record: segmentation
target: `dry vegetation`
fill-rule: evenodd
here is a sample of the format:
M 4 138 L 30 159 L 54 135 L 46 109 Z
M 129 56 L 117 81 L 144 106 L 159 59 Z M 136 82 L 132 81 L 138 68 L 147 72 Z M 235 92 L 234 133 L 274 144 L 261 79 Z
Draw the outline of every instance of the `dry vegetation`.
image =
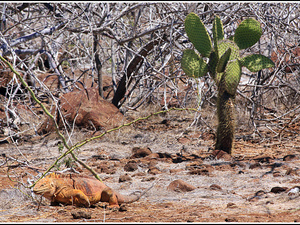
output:
M 0 3 L 0 42 L 1 53 L 23 77 L 38 98 L 49 110 L 60 111 L 58 99 L 64 93 L 93 86 L 99 88 L 99 94 L 119 108 L 128 121 L 174 107 L 181 108 L 194 108 L 199 111 L 174 111 L 163 113 L 106 135 L 101 139 L 87 144 L 75 151 L 76 156 L 94 168 L 112 187 L 119 189 L 118 178 L 124 172 L 122 168 L 129 159 L 133 146 L 150 146 L 153 152 L 176 154 L 182 152 L 183 145 L 188 149 L 185 154 L 205 157 L 213 146 L 217 121 L 215 117 L 216 86 L 208 76 L 200 79 L 187 78 L 183 73 L 180 64 L 182 50 L 192 46 L 184 32 L 183 20 L 191 11 L 198 14 L 210 32 L 215 13 L 223 20 L 225 35 L 231 36 L 243 18 L 252 17 L 261 23 L 263 30 L 261 41 L 242 53 L 260 53 L 272 59 L 277 66 L 254 74 L 245 70 L 238 88 L 237 103 L 237 114 L 236 143 L 233 155 L 235 159 L 254 160 L 256 156 L 268 155 L 281 162 L 283 156 L 290 154 L 299 155 L 300 75 L 299 18 L 300 12 L 298 3 L 182 3 L 178 2 L 170 3 L 139 2 L 135 3 L 78 2 L 74 3 Z M 251 172 L 248 163 L 240 180 L 227 183 L 219 178 L 226 176 L 225 171 L 216 171 L 212 177 L 192 176 L 183 172 L 173 175 L 168 172 L 172 169 L 185 169 L 188 162 L 174 164 L 157 162 L 162 174 L 153 175 L 159 184 L 139 203 L 134 203 L 124 215 L 117 212 L 98 212 L 99 208 L 90 209 L 102 221 L 114 222 L 151 221 L 181 222 L 192 221 L 224 221 L 229 215 L 245 213 L 245 217 L 235 217 L 236 221 L 278 222 L 300 220 L 292 215 L 290 220 L 283 219 L 279 214 L 285 212 L 299 212 L 298 198 L 287 200 L 289 196 L 271 197 L 276 209 L 258 202 L 243 204 L 244 200 L 251 197 L 260 189 L 270 190 L 275 184 L 299 184 L 299 177 L 259 177 L 267 171 L 267 166 Z M 10 73 L 6 65 L 1 61 L 0 85 L 0 171 L 2 180 L 0 184 L 1 211 L 0 221 L 26 221 L 26 215 L 32 221 L 70 221 L 66 214 L 73 208 L 53 209 L 46 204 L 42 206 L 43 214 L 36 210 L 38 199 L 31 199 L 29 190 L 20 184 L 9 182 L 7 170 L 13 178 L 28 187 L 40 175 L 35 169 L 44 172 L 63 153 L 62 143 L 55 133 L 38 136 L 37 131 L 46 116 L 14 74 Z M 199 187 L 196 192 L 174 196 L 164 188 L 170 181 L 179 177 Z M 70 146 L 91 136 L 94 131 L 80 129 L 67 124 L 61 130 Z M 153 182 L 149 174 L 142 180 L 135 177 L 133 182 L 119 188 L 128 194 L 130 190 L 143 189 Z M 218 182 L 226 190 L 207 203 L 204 195 L 210 196 L 200 188 Z M 61 170 L 71 167 L 84 170 L 68 155 L 55 166 L 53 170 Z M 111 174 L 102 172 L 97 158 L 120 169 Z M 229 202 L 235 202 L 239 207 L 233 212 L 223 211 L 224 217 L 216 215 Z M 291 163 L 285 166 L 298 168 L 297 163 Z M 200 204 L 204 214 L 196 214 Z M 141 164 L 138 172 L 144 172 L 145 165 Z M 241 192 L 239 197 L 233 193 L 235 189 Z M 254 215 L 247 211 L 247 206 L 253 210 Z M 212 160 L 205 163 L 209 164 L 220 163 Z M 235 171 L 230 171 L 231 178 L 236 175 Z M 149 52 L 142 52 L 142 48 L 149 48 Z M 287 205 L 278 207 L 284 200 Z M 148 211 L 149 215 L 143 214 L 141 210 Z M 242 181 L 244 190 L 239 185 Z M 184 206 L 180 205 L 182 199 Z

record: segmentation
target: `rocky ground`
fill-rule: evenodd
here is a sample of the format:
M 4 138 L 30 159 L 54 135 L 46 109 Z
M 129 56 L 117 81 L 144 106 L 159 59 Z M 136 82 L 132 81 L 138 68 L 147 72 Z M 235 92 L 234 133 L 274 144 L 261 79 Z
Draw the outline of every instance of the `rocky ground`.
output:
M 38 178 L 39 172 L 43 172 L 52 165 L 63 150 L 58 148 L 61 143 L 54 133 L 35 137 L 16 145 L 12 143 L 0 143 L 0 177 L 0 222 L 159 222 L 300 222 L 300 172 L 299 168 L 300 156 L 300 136 L 287 139 L 277 139 L 270 142 L 266 141 L 260 141 L 240 131 L 237 132 L 232 156 L 219 152 L 213 151 L 214 136 L 211 131 L 191 126 L 195 114 L 191 112 L 174 111 L 167 114 L 159 115 L 113 132 L 82 146 L 76 153 L 77 157 L 95 170 L 107 185 L 123 194 L 128 195 L 134 192 L 146 190 L 150 185 L 154 185 L 139 201 L 121 206 L 120 210 L 111 210 L 106 208 L 107 203 L 99 203 L 89 208 L 70 206 L 50 206 L 49 201 L 35 195 L 23 185 L 28 185 Z M 70 165 L 75 171 L 85 174 L 92 174 L 68 156 L 56 165 L 53 170 L 63 171 Z M 74 130 L 71 136 L 75 142 L 91 136 L 90 130 Z

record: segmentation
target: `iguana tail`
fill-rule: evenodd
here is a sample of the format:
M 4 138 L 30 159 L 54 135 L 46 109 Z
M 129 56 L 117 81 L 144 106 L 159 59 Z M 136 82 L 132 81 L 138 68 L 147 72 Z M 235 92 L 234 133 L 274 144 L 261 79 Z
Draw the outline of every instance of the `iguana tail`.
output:
M 118 203 L 120 204 L 125 203 L 131 203 L 137 201 L 144 195 L 153 187 L 156 182 L 154 182 L 148 189 L 144 190 L 141 194 L 137 195 L 133 194 L 133 195 L 126 196 L 119 193 L 116 193 L 118 199 Z

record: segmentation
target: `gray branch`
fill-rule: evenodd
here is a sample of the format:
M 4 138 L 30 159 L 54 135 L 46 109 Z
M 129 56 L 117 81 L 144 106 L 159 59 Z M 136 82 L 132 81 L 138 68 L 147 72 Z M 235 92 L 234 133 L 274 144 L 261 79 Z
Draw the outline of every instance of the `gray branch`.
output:
M 26 42 L 44 35 L 50 35 L 55 31 L 61 29 L 66 23 L 67 22 L 62 22 L 57 25 L 53 27 L 44 29 L 44 30 L 30 34 L 26 36 L 21 37 L 11 41 L 9 45 L 11 47 L 13 47 L 25 42 Z M 2 49 L 3 53 L 3 55 L 7 55 L 8 53 L 6 52 L 9 52 L 7 44 L 4 43 L 0 48 Z

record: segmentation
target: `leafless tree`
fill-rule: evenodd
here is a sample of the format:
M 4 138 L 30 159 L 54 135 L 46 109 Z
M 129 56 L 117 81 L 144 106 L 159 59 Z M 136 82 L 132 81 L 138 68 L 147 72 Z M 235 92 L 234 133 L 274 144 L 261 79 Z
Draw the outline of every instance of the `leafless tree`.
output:
M 259 43 L 244 51 L 244 53 L 261 53 L 272 58 L 276 64 L 276 68 L 262 71 L 255 74 L 245 70 L 238 91 L 238 117 L 243 117 L 244 125 L 262 138 L 282 137 L 284 133 L 297 133 L 292 128 L 299 120 L 299 34 L 299 3 L 194 3 L 184 2 L 158 3 L 150 2 L 114 3 L 102 2 L 96 3 L 84 2 L 82 3 L 1 3 L 0 40 L 1 55 L 7 58 L 23 76 L 40 99 L 48 102 L 49 107 L 58 108 L 58 97 L 63 93 L 98 85 L 99 94 L 125 112 L 149 104 L 156 104 L 165 109 L 172 107 L 172 99 L 177 101 L 177 107 L 186 107 L 190 105 L 200 109 L 206 105 L 214 106 L 215 102 L 216 90 L 212 81 L 206 77 L 199 79 L 188 79 L 182 71 L 180 64 L 182 50 L 192 46 L 184 30 L 184 19 L 189 12 L 198 13 L 210 33 L 214 14 L 219 15 L 224 25 L 225 35 L 231 36 L 243 18 L 252 17 L 258 20 L 263 28 L 263 35 Z M 18 116 L 15 109 L 15 101 L 32 108 L 32 100 L 26 91 L 13 75 L 9 74 L 8 82 L 0 86 L 2 108 L 7 116 L 6 122 L 1 123 L 1 127 L 9 127 L 10 131 L 15 126 L 16 131 L 9 135 L 17 136 Z M 56 77 L 59 85 L 50 91 L 45 78 Z M 105 89 L 103 79 L 108 77 L 113 90 L 109 94 L 104 94 Z M 203 118 L 200 113 L 197 118 L 209 126 L 211 118 Z M 2 77 L 8 69 L 2 63 Z M 263 129 L 270 129 L 270 135 L 262 134 Z M 180 84 L 186 88 L 184 93 L 180 92 Z M 33 125 L 30 129 L 35 130 L 37 125 Z

